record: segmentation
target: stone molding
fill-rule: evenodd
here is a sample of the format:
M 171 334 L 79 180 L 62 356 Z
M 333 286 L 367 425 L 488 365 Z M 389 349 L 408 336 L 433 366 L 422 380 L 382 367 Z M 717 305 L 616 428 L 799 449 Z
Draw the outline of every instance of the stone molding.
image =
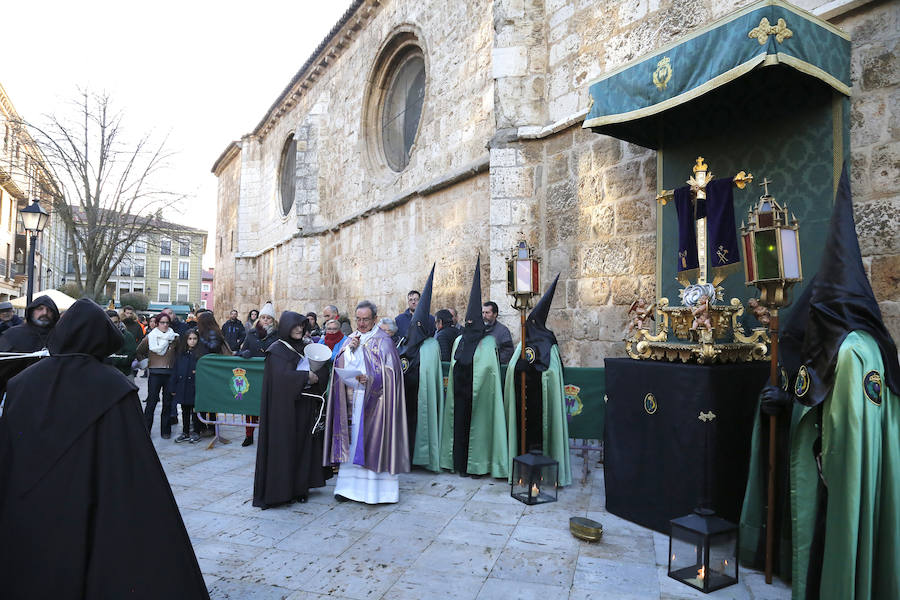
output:
M 308 230 L 294 233 L 262 249 L 253 252 L 235 253 L 235 259 L 255 259 L 297 238 L 311 238 L 337 232 L 360 220 L 379 213 L 390 211 L 407 203 L 414 198 L 427 196 L 488 171 L 490 166 L 490 156 L 487 154 L 453 171 L 446 173 L 417 188 L 403 192 L 392 198 L 354 214 L 331 226 L 312 228 Z

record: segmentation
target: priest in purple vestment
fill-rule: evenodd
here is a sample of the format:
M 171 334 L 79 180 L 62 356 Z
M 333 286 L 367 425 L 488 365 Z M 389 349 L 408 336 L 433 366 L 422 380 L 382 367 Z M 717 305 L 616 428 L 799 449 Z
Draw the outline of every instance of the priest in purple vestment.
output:
M 396 347 L 389 336 L 376 326 L 377 307 L 369 301 L 361 301 L 356 308 L 357 331 L 351 334 L 336 359 L 327 404 L 324 460 L 326 465 L 341 463 L 334 491 L 337 500 L 352 500 L 369 504 L 397 502 L 399 498 L 399 473 L 410 471 L 402 370 Z M 340 369 L 360 372 L 355 378 L 342 378 Z

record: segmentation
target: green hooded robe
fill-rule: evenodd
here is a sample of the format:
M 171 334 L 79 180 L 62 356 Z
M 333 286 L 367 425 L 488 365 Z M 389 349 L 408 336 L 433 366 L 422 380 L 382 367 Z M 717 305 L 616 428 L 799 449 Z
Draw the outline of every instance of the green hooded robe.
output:
M 569 486 L 572 481 L 568 435 L 568 429 L 562 368 L 558 348 L 555 344 L 551 349 L 550 367 L 541 373 L 541 382 L 543 403 L 542 416 L 543 444 L 544 454 L 559 462 L 558 479 L 558 486 Z M 507 418 L 509 465 L 509 479 L 511 483 L 512 474 L 511 461 L 518 453 L 518 434 L 519 430 L 517 418 L 518 402 L 515 377 L 519 374 L 513 368 L 509 368 L 506 373 L 504 396 L 504 402 Z M 513 365 L 517 363 L 522 348 L 518 344 L 508 364 Z
M 805 600 L 810 551 L 815 524 L 818 490 L 818 471 L 812 445 L 818 436 L 820 412 L 822 445 L 822 476 L 827 487 L 824 551 L 820 595 L 823 600 L 852 600 L 900 598 L 900 437 L 900 408 L 898 399 L 884 383 L 884 366 L 878 346 L 868 332 L 854 331 L 847 335 L 839 350 L 833 388 L 821 405 L 811 408 L 795 405 L 791 431 L 790 476 L 792 596 L 795 600 Z M 758 477 L 764 471 L 751 467 L 751 478 L 748 484 L 741 521 L 741 562 L 760 560 L 751 538 L 765 534 L 765 482 Z M 760 423 L 757 419 L 753 451 L 754 460 L 763 460 L 757 443 Z
M 473 375 L 472 414 L 469 441 L 469 450 L 467 471 L 472 474 L 490 473 L 494 478 L 507 478 L 509 474 L 509 460 L 506 421 L 504 416 L 503 396 L 496 342 L 492 336 L 488 335 L 480 340 L 474 355 Z M 447 391 L 441 416 L 440 468 L 453 470 L 454 404 L 453 377 L 456 349 L 463 336 L 459 336 L 454 343 Z
M 429 470 L 436 472 L 440 472 L 440 411 L 444 403 L 442 373 L 439 344 L 435 338 L 429 338 L 422 342 L 419 351 L 418 415 L 416 426 L 415 446 L 412 460 L 412 464 L 422 466 Z

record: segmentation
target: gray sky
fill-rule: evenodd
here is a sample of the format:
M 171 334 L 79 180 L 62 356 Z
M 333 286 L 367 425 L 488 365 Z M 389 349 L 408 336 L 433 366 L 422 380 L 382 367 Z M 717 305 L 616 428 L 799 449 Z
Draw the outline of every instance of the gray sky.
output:
M 34 0 L 3 3 L 2 18 L 0 80 L 22 118 L 40 123 L 42 114 L 53 113 L 76 96 L 78 86 L 110 93 L 115 106 L 125 112 L 123 126 L 132 138 L 151 131 L 157 139 L 168 136 L 170 149 L 176 152 L 169 175 L 172 190 L 188 194 L 191 198 L 182 215 L 169 215 L 169 219 L 210 231 L 204 265 L 213 266 L 216 201 L 216 181 L 209 169 L 226 145 L 252 129 L 300 67 L 348 7 L 351 0 L 180 1 L 162 0 L 152 3 L 98 0 L 82 1 Z

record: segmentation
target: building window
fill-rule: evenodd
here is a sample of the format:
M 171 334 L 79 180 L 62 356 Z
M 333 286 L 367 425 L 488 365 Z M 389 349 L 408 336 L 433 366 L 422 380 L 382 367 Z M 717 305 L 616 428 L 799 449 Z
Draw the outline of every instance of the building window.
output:
M 160 283 L 158 291 L 158 302 L 163 303 L 170 303 L 170 283 Z
M 170 266 L 171 264 L 169 260 L 161 260 L 160 263 L 159 274 L 159 278 L 164 279 L 170 279 Z
M 176 301 L 179 303 L 184 304 L 188 303 L 189 288 L 188 284 L 183 284 L 179 283 L 177 286 L 177 296 Z
M 203 283 L 201 287 L 202 291 L 202 292 L 206 293 L 210 292 L 210 284 L 206 283 Z
M 401 172 L 408 166 L 420 123 L 423 110 L 427 78 L 425 57 L 416 35 L 407 31 L 398 34 L 385 46 L 376 62 L 366 100 L 364 122 L 368 132 L 367 139 L 370 156 L 376 164 L 385 165 L 395 172 Z
M 161 239 L 160 244 L 160 255 L 171 255 L 171 247 L 172 243 L 170 239 Z
M 138 294 L 143 294 L 144 291 L 142 283 L 135 283 L 132 289 L 133 293 Z
M 182 241 L 179 245 L 179 255 L 185 257 L 190 255 L 190 241 Z
M 67 263 L 66 272 L 71 274 L 75 274 L 75 257 L 73 253 L 69 252 L 67 255 Z
M 178 278 L 184 280 L 189 279 L 189 271 L 190 271 L 189 267 L 190 263 L 187 261 L 179 261 L 178 266 Z
M 208 308 L 206 299 L 202 299 L 204 300 L 201 300 L 201 307 L 205 309 L 207 309 Z
M 119 282 L 118 293 L 118 298 L 121 300 L 122 295 L 130 293 L 131 289 L 130 282 Z
M 134 277 L 145 277 L 145 259 L 141 258 L 139 259 L 134 259 L 133 263 Z
M 283 147 L 279 172 L 279 180 L 282 215 L 288 215 L 294 201 L 295 190 L 296 156 L 297 151 L 296 142 L 292 133 L 286 141 Z
M 119 265 L 119 276 L 131 276 L 131 270 L 132 266 L 130 262 L 125 258 Z
M 141 237 L 135 240 L 133 252 L 139 254 L 146 254 L 147 250 L 147 240 Z

